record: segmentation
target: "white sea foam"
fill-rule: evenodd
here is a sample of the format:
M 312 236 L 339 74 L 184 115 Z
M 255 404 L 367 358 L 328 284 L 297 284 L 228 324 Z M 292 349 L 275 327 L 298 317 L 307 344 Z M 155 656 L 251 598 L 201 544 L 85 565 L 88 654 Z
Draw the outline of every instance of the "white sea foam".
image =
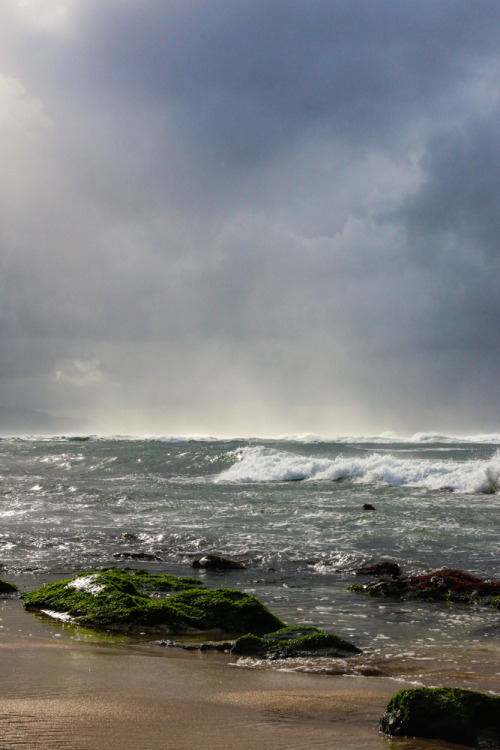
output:
M 500 444 L 500 434 L 494 433 L 484 433 L 472 435 L 455 436 L 433 433 L 420 432 L 415 434 L 411 437 L 409 442 L 447 443 L 453 444 L 468 443 L 493 444 Z
M 105 588 L 105 583 L 99 583 L 99 578 L 98 574 L 91 574 L 91 575 L 79 577 L 67 584 L 67 588 L 71 588 L 90 594 L 96 595 L 102 592 Z
M 59 620 L 65 622 L 71 622 L 75 620 L 67 613 L 57 611 L 53 610 L 42 609 L 40 612 L 51 618 Z
M 245 448 L 237 453 L 238 460 L 235 464 L 217 477 L 215 481 L 228 481 L 241 483 L 294 481 L 313 478 L 317 474 L 328 470 L 332 463 L 330 459 L 322 458 L 312 458 L 278 451 L 272 448 L 260 446 L 253 446 Z
M 447 489 L 465 493 L 492 493 L 498 489 L 500 482 L 500 451 L 488 460 L 457 461 L 452 459 L 442 460 L 404 457 L 387 453 L 374 452 L 368 456 L 354 457 L 316 458 L 285 452 L 262 446 L 251 446 L 238 452 L 236 463 L 215 478 L 215 482 L 258 483 L 279 482 L 303 480 L 322 481 L 350 480 L 364 484 L 386 484 L 392 486 L 402 486 L 419 487 L 431 490 Z

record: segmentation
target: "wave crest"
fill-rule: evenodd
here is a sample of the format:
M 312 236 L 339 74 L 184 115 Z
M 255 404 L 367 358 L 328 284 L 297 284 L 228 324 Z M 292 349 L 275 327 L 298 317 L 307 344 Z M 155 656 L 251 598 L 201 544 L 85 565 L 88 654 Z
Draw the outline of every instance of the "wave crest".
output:
M 430 490 L 448 490 L 472 494 L 490 494 L 496 492 L 500 485 L 500 450 L 490 459 L 463 461 L 449 460 L 433 460 L 426 458 L 410 458 L 375 452 L 364 457 L 345 457 L 341 455 L 331 458 L 312 457 L 285 452 L 263 446 L 252 446 L 244 448 L 236 453 L 236 463 L 215 478 L 214 482 L 260 483 L 298 481 L 333 481 L 348 480 L 363 484 L 385 484 L 391 486 L 401 486 L 418 487 Z

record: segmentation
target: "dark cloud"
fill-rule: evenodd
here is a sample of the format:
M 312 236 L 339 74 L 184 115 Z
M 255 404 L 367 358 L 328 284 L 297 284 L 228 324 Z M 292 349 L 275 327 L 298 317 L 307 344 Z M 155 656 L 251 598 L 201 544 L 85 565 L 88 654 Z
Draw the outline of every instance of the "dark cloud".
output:
M 492 166 L 500 162 L 500 144 L 498 136 L 500 125 L 500 112 L 496 106 L 491 114 L 478 120 L 474 118 L 457 129 L 451 128 L 437 135 L 429 144 L 422 164 L 425 174 L 425 181 L 416 194 L 408 198 L 401 212 L 410 234 L 417 239 L 422 238 L 436 250 L 440 249 L 447 237 L 452 238 L 458 250 L 465 242 L 470 253 L 477 256 L 482 252 L 498 255 L 500 248 L 500 173 Z
M 316 2 L 311 6 L 295 0 L 214 0 L 126 2 L 115 0 L 33 0 L 0 8 L 0 152 L 4 169 L 0 181 L 0 289 L 0 405 L 91 417 L 102 429 L 227 432 L 445 430 L 495 429 L 494 390 L 499 375 L 498 234 L 498 94 L 500 6 L 492 2 Z

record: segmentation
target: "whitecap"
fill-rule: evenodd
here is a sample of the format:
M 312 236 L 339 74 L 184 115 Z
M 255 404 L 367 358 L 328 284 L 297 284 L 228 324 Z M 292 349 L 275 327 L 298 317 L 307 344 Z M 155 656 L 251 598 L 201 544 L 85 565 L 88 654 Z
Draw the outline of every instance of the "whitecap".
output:
M 314 481 L 331 481 L 348 480 L 363 484 L 385 484 L 391 486 L 405 486 L 433 490 L 448 490 L 472 494 L 489 494 L 498 490 L 500 479 L 500 450 L 492 458 L 463 461 L 458 461 L 452 458 L 436 460 L 420 457 L 416 458 L 377 452 L 362 457 L 347 457 L 340 455 L 333 458 L 313 457 L 281 451 L 263 446 L 251 446 L 234 453 L 237 459 L 232 466 L 215 477 L 214 482 L 257 483 L 282 482 L 303 480 Z

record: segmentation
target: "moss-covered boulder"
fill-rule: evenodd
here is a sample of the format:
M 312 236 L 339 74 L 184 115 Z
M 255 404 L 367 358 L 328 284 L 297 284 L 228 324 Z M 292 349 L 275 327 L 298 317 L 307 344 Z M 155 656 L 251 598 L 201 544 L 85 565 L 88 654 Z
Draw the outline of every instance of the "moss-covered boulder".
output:
M 141 571 L 127 571 L 113 569 L 79 575 L 74 578 L 45 586 L 25 595 L 22 602 L 26 610 L 42 612 L 52 617 L 67 620 L 86 627 L 122 632 L 134 632 L 190 634 L 216 632 L 235 635 L 251 631 L 257 634 L 265 633 L 271 628 L 283 627 L 283 623 L 252 596 L 238 591 L 227 589 L 204 590 L 192 587 L 198 583 L 192 579 L 176 579 L 170 576 L 154 576 Z M 158 598 L 158 592 L 175 591 L 186 589 L 165 598 Z
M 139 569 L 128 569 L 110 568 L 103 571 L 115 580 L 122 580 L 125 584 L 130 577 L 134 585 L 137 589 L 143 593 L 154 594 L 160 594 L 166 592 L 181 591 L 196 588 L 204 588 L 204 583 L 198 579 L 189 577 L 177 577 L 167 574 L 151 574 L 145 570 Z
M 269 633 L 262 637 L 250 633 L 237 639 L 230 652 L 237 655 L 256 656 L 260 658 L 273 659 L 308 657 L 347 657 L 361 652 L 355 645 L 343 640 L 339 635 L 324 633 L 313 627 L 304 627 L 282 628 L 275 632 Z
M 475 602 L 499 607 L 500 603 L 500 581 L 488 581 L 460 570 L 443 568 L 423 575 L 401 577 L 393 579 L 386 577 L 373 580 L 365 584 L 357 584 L 350 586 L 349 590 L 365 593 L 374 596 L 382 596 L 409 599 L 417 599 L 429 601 L 440 601 L 470 603 Z
M 0 594 L 12 594 L 17 592 L 19 588 L 15 585 L 8 582 L 4 580 L 0 579 Z
M 447 687 L 441 688 L 419 688 L 399 691 L 390 701 L 380 721 L 380 730 L 386 734 L 399 737 L 416 737 L 440 739 L 475 748 L 500 748 L 500 698 L 473 691 Z

